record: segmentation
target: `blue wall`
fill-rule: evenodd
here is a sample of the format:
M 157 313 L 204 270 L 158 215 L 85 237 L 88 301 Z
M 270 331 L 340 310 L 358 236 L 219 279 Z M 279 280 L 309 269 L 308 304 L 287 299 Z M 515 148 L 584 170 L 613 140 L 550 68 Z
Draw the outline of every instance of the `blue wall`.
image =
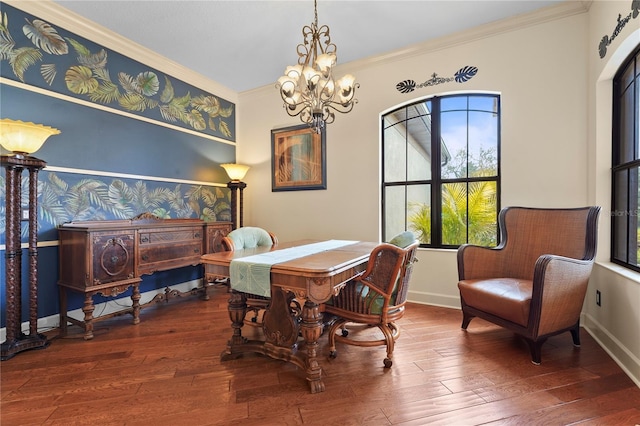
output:
M 19 78 L 7 59 L 0 60 L 0 72 L 5 84 L 0 84 L 0 117 L 45 124 L 59 129 L 62 134 L 51 137 L 34 156 L 47 162 L 47 167 L 39 175 L 38 202 L 38 235 L 40 243 L 48 243 L 38 249 L 39 267 L 38 318 L 57 314 L 59 301 L 57 284 L 58 272 L 57 225 L 70 220 L 124 219 L 148 211 L 163 217 L 198 217 L 208 221 L 230 221 L 229 190 L 223 185 L 228 179 L 220 164 L 235 161 L 235 106 L 229 102 L 154 70 L 161 85 L 157 95 L 149 96 L 149 100 L 163 95 L 163 85 L 169 79 L 176 94 L 188 92 L 193 99 L 216 100 L 224 111 L 223 116 L 203 107 L 200 116 L 207 117 L 208 124 L 204 130 L 179 121 L 164 120 L 156 111 L 133 112 L 134 118 L 117 113 L 126 110 L 117 102 L 107 105 L 97 102 L 94 106 L 108 106 L 109 112 L 86 104 L 88 95 L 69 93 L 65 86 L 63 70 L 74 66 L 64 62 L 78 58 L 77 50 L 70 46 L 68 55 L 51 55 L 24 36 L 22 26 L 28 22 L 33 24 L 39 19 L 0 2 L 1 13 L 8 16 L 8 30 L 18 47 L 41 49 L 42 61 L 31 67 Z M 142 292 L 201 278 L 201 267 L 187 267 L 143 277 Z M 113 67 L 112 74 L 125 69 L 134 76 L 150 68 L 115 52 L 107 51 L 108 65 Z M 5 244 L 5 178 L 3 169 L 0 178 L 0 211 L 1 215 L 0 244 Z M 57 63 L 59 74 L 52 84 L 43 84 L 40 68 L 44 63 Z M 4 261 L 0 263 L 1 327 L 5 326 L 5 287 Z M 59 28 L 58 32 L 67 43 L 71 39 L 86 45 L 93 52 L 100 51 L 101 47 Z M 82 308 L 83 295 L 70 293 L 69 310 Z M 26 301 L 27 253 L 23 251 L 23 294 Z M 28 307 L 23 305 L 23 322 L 28 320 Z M 142 121 L 135 116 L 153 119 L 157 122 Z M 107 298 L 95 297 L 94 302 L 99 303 Z M 23 231 L 23 242 L 26 242 L 26 227 Z M 117 297 L 130 297 L 129 292 Z M 175 129 L 162 124 L 171 124 Z

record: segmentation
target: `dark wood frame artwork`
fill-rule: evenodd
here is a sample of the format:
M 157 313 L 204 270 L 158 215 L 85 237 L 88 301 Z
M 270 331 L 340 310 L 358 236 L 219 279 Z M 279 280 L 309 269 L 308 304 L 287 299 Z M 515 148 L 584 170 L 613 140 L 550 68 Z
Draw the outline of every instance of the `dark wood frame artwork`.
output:
M 316 133 L 306 124 L 278 129 L 272 129 L 271 134 L 272 162 L 272 191 L 315 190 L 327 188 L 326 179 L 326 132 Z

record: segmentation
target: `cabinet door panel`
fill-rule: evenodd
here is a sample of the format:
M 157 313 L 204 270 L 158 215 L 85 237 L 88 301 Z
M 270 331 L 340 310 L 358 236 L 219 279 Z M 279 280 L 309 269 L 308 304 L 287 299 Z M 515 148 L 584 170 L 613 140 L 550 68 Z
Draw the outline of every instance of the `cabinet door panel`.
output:
M 122 232 L 115 232 L 95 233 L 92 238 L 93 260 L 93 282 L 88 285 L 98 285 L 125 279 L 133 278 L 134 274 L 134 233 L 130 231 L 124 231 Z

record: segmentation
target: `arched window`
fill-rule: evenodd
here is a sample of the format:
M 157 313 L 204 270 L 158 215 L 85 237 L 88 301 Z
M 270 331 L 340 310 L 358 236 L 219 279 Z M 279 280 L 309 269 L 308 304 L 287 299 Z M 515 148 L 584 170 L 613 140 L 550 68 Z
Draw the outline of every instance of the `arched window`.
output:
M 453 248 L 465 243 L 493 246 L 498 242 L 497 217 L 500 207 L 500 96 L 495 94 L 462 93 L 427 98 L 396 109 L 382 115 L 382 234 L 385 241 L 402 231 L 411 230 L 419 237 L 422 247 Z
M 639 236 L 640 231 L 638 219 L 639 208 L 640 146 L 640 46 L 638 46 L 619 68 L 613 80 L 612 153 L 612 225 L 611 258 L 612 262 L 620 264 L 636 271 L 640 271 Z

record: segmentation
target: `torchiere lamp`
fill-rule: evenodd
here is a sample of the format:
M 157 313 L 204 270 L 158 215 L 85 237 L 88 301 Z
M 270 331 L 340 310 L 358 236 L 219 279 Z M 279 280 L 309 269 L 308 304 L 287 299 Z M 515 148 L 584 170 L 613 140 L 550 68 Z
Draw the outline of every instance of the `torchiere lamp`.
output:
M 47 126 L 8 119 L 0 119 L 0 145 L 13 153 L 9 155 L 1 155 L 0 164 L 6 168 L 6 247 L 5 251 L 6 297 L 6 341 L 1 344 L 0 360 L 8 360 L 21 351 L 46 347 L 50 344 L 45 336 L 37 333 L 37 173 L 46 166 L 46 162 L 29 155 L 38 150 L 49 136 L 59 134 L 60 130 Z M 22 259 L 21 236 L 21 188 L 22 172 L 26 169 L 29 173 L 28 245 L 29 263 L 29 334 L 24 334 L 21 329 Z
M 238 229 L 237 208 L 237 190 L 239 189 L 240 194 L 239 201 L 240 212 L 239 213 L 239 227 L 243 227 L 243 191 L 247 185 L 242 180 L 246 174 L 250 166 L 232 163 L 220 164 L 225 170 L 231 181 L 227 183 L 227 187 L 231 189 L 231 213 L 233 225 L 233 229 Z

